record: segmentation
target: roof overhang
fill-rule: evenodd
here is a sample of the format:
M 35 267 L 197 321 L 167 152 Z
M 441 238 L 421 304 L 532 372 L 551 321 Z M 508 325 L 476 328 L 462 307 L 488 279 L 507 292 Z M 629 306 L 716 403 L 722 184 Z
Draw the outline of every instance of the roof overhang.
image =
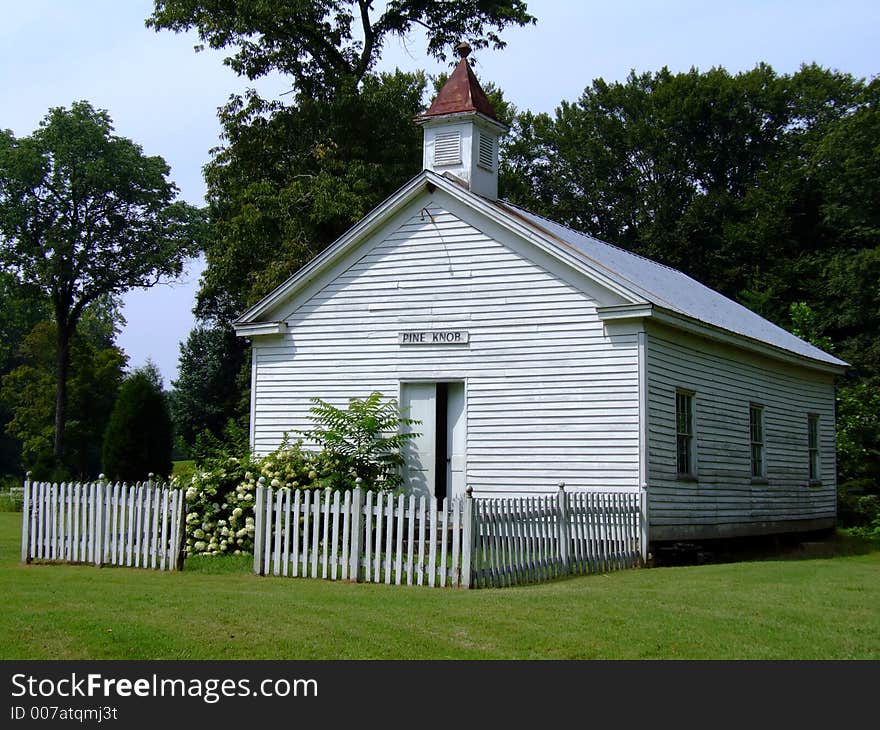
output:
M 701 338 L 747 350 L 783 362 L 836 375 L 844 374 L 849 364 L 842 361 L 838 364 L 823 361 L 808 357 L 695 319 L 682 314 L 661 308 L 651 304 L 636 304 L 634 305 L 620 305 L 597 308 L 598 317 L 604 322 L 619 322 L 639 319 L 650 320 Z
M 269 335 L 277 335 L 284 334 L 287 330 L 287 323 L 283 321 L 255 322 L 249 323 L 239 323 L 238 321 L 234 323 L 235 335 L 242 337 L 249 337 Z

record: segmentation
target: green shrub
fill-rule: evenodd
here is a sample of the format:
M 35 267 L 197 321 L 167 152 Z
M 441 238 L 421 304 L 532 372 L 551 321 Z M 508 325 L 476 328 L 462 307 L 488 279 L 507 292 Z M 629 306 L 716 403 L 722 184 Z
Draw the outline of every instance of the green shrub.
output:
M 312 398 L 311 418 L 317 426 L 301 435 L 321 446 L 327 477 L 327 487 L 344 490 L 353 488 L 356 478 L 361 478 L 364 489 L 392 491 L 402 484 L 400 469 L 404 462 L 401 450 L 407 441 L 415 437 L 417 433 L 400 433 L 401 425 L 417 425 L 419 421 L 402 417 L 396 400 L 392 398 L 385 400 L 381 393 L 375 391 L 365 399 L 350 398 L 347 409 L 340 409 L 318 398 Z

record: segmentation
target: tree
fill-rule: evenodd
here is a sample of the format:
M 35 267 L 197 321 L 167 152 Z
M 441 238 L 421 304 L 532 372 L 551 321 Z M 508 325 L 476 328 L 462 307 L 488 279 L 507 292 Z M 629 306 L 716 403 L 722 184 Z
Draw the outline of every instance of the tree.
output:
M 295 272 L 414 174 L 421 162 L 420 132 L 411 120 L 422 109 L 423 75 L 398 73 L 367 77 L 358 92 L 346 87 L 326 101 L 302 97 L 292 106 L 262 100 L 254 94 L 231 102 L 220 114 L 227 143 L 205 168 L 212 233 L 205 251 L 207 264 L 198 298 L 197 313 L 203 321 L 227 327 L 232 320 Z
M 253 80 L 274 70 L 290 77 L 296 89 L 306 97 L 329 99 L 344 86 L 357 86 L 374 67 L 388 36 L 404 37 L 416 26 L 424 30 L 429 54 L 444 60 L 452 46 L 465 39 L 476 50 L 489 47 L 500 49 L 506 45 L 498 34 L 509 26 L 535 23 L 523 0 L 459 0 L 449 3 L 430 0 L 396 0 L 386 3 L 381 14 L 373 14 L 372 0 L 277 0 L 271 3 L 248 0 L 221 2 L 214 0 L 155 0 L 154 13 L 146 20 L 148 27 L 182 32 L 196 28 L 201 40 L 214 49 L 235 49 L 225 61 L 236 73 Z
M 185 343 L 180 343 L 179 378 L 174 381 L 170 399 L 170 408 L 176 435 L 191 449 L 195 445 L 197 436 L 206 430 L 216 437 L 222 437 L 227 423 L 230 419 L 239 420 L 246 416 L 249 404 L 245 405 L 241 402 L 239 376 L 247 359 L 245 343 L 229 329 L 218 327 L 196 327 L 190 333 Z
M 92 304 L 83 315 L 84 325 L 73 337 L 70 344 L 71 358 L 68 383 L 67 444 L 62 463 L 54 459 L 54 385 L 57 379 L 54 347 L 57 340 L 56 325 L 51 321 L 40 321 L 25 338 L 18 349 L 17 356 L 19 364 L 3 377 L 0 399 L 10 415 L 5 431 L 21 443 L 21 460 L 25 468 L 33 471 L 36 477 L 42 479 L 91 478 L 97 474 L 101 465 L 101 443 L 123 374 L 126 358 L 123 352 L 112 343 L 112 335 L 108 336 L 107 327 L 112 325 L 112 316 L 105 312 L 94 313 L 98 305 Z
M 114 135 L 110 115 L 83 102 L 51 109 L 33 135 L 18 140 L 8 129 L 0 137 L 0 268 L 33 285 L 50 301 L 56 327 L 56 375 L 53 450 L 56 461 L 62 462 L 67 414 L 71 341 L 86 307 L 102 297 L 118 295 L 133 287 L 151 287 L 163 278 L 179 275 L 184 259 L 196 252 L 202 214 L 191 206 L 174 200 L 177 189 L 167 178 L 170 169 L 160 156 L 146 157 L 139 146 L 128 139 Z
M 123 381 L 104 436 L 103 451 L 103 471 L 110 479 L 132 481 L 144 480 L 150 472 L 165 476 L 170 474 L 172 466 L 171 458 L 173 443 L 173 432 L 167 400 L 163 391 L 161 377 L 155 365 L 149 362 L 146 366 L 135 370 Z
M 681 269 L 730 297 L 760 299 L 767 293 L 765 314 L 784 323 L 790 302 L 805 298 L 804 282 L 816 264 L 813 254 L 829 247 L 828 231 L 821 224 L 821 194 L 809 161 L 817 144 L 833 125 L 848 116 L 859 102 L 864 86 L 851 76 L 808 65 L 792 76 L 780 76 L 764 64 L 735 76 L 720 68 L 674 74 L 665 69 L 653 74 L 630 75 L 624 84 L 595 80 L 576 103 L 563 102 L 553 116 L 520 114 L 502 173 L 502 188 L 510 199 L 586 232 Z
M 0 271 L 0 380 L 22 363 L 21 346 L 25 338 L 37 323 L 50 316 L 47 304 L 37 293 L 21 284 L 16 277 L 7 272 Z M 9 404 L 0 397 L 0 423 L 2 427 L 0 434 L 0 476 L 14 474 L 20 477 L 23 470 L 21 463 L 21 442 L 7 432 L 6 427 L 13 417 Z

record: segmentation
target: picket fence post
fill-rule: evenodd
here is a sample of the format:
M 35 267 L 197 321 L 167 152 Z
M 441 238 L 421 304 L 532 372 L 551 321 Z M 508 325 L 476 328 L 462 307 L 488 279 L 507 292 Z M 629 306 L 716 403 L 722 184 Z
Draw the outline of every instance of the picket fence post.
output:
M 103 562 L 104 536 L 104 486 L 105 474 L 99 474 L 95 498 L 96 499 L 95 520 L 95 545 L 94 562 L 97 567 L 102 567 Z
M 264 514 L 265 482 L 265 477 L 261 476 L 258 480 L 256 491 L 255 514 L 255 524 L 262 524 L 263 531 L 270 529 Z M 263 552 L 264 536 L 260 532 L 255 530 L 254 539 L 254 574 L 259 575 L 264 575 L 263 564 Z
M 186 543 L 186 519 L 188 515 L 186 496 L 186 492 L 182 489 L 178 489 L 178 505 L 179 505 L 177 517 L 178 523 L 176 527 L 177 531 L 177 548 L 175 558 L 175 569 L 179 571 L 184 570 Z
M 472 571 L 474 552 L 475 529 L 474 520 L 473 490 L 471 486 L 468 486 L 465 493 L 465 499 L 463 505 L 462 530 L 462 575 L 461 582 L 463 587 L 468 589 L 473 588 Z
M 22 509 L 22 529 L 21 558 L 22 562 L 31 563 L 31 556 L 29 555 L 30 525 L 31 492 L 32 484 L 31 478 L 32 472 L 27 470 L 24 487 L 24 491 Z
M 558 557 L 561 575 L 570 573 L 570 529 L 569 522 L 570 516 L 567 496 L 565 492 L 565 484 L 561 480 L 558 484 L 557 500 L 558 516 L 557 532 L 558 548 Z
M 648 554 L 649 534 L 647 490 L 643 488 L 639 494 L 639 503 L 640 519 L 639 523 L 640 529 L 639 542 L 641 565 L 646 567 L 648 560 Z
M 360 571 L 363 546 L 363 491 L 360 485 L 362 481 L 359 476 L 356 480 L 356 486 L 352 493 L 351 508 L 351 544 L 349 556 L 349 582 L 359 582 L 363 579 Z

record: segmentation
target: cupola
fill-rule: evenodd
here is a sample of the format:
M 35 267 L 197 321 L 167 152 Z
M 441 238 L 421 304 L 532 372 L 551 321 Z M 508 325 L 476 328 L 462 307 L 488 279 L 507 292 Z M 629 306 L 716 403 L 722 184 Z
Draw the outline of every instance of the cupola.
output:
M 462 43 L 455 49 L 460 59 L 453 72 L 427 111 L 415 119 L 424 130 L 423 168 L 441 174 L 448 173 L 458 179 L 475 193 L 494 200 L 498 195 L 498 139 L 509 130 L 498 118 L 492 106 L 478 82 L 467 58 L 471 50 L 467 43 Z

